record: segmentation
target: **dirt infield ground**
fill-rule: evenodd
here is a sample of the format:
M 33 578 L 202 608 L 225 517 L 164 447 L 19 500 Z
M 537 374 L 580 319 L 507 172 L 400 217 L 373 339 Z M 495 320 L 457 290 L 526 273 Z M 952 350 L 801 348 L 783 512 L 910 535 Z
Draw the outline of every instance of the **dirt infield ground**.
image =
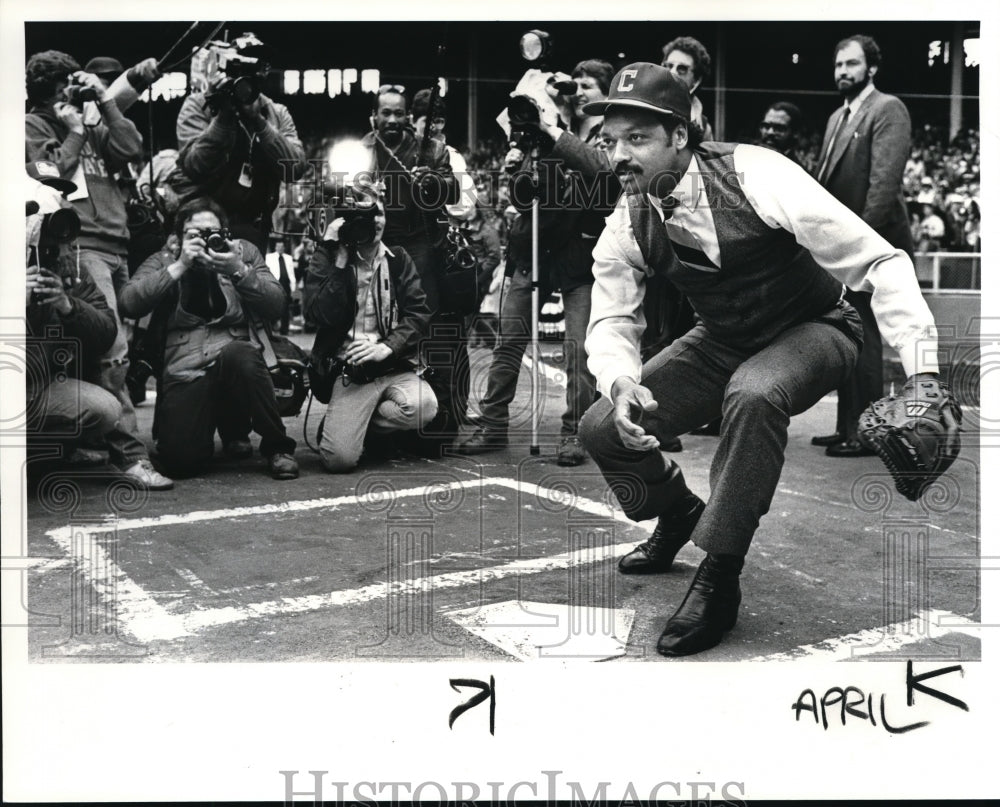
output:
M 299 444 L 300 480 L 272 482 L 259 458 L 241 464 L 220 460 L 203 478 L 179 481 L 173 491 L 147 494 L 117 483 L 107 468 L 49 476 L 28 499 L 30 650 L 35 661 L 393 661 L 559 659 L 668 662 L 653 651 L 657 635 L 686 590 L 702 552 L 688 545 L 667 575 L 637 579 L 616 574 L 615 560 L 647 536 L 652 524 L 632 524 L 616 509 L 593 462 L 565 470 L 554 463 L 563 393 L 558 345 L 546 344 L 541 454 L 533 457 L 522 435 L 505 451 L 474 458 L 406 459 L 364 464 L 353 474 L 329 475 L 302 441 L 304 415 L 286 422 Z M 904 655 L 909 658 L 979 659 L 979 451 L 972 438 L 935 495 L 916 505 L 897 495 L 877 458 L 833 459 L 808 443 L 811 435 L 828 432 L 834 421 L 835 401 L 829 397 L 792 421 L 785 469 L 775 499 L 756 536 L 743 577 L 744 600 L 738 625 L 722 645 L 687 661 L 851 659 Z M 718 437 L 683 436 L 684 452 L 674 455 L 696 493 L 708 496 L 708 468 Z M 475 351 L 473 389 L 482 392 L 487 352 Z M 148 436 L 153 405 L 138 407 L 141 433 Z M 529 398 L 528 373 L 522 373 L 518 402 Z M 313 434 L 320 418 L 314 408 L 308 419 Z

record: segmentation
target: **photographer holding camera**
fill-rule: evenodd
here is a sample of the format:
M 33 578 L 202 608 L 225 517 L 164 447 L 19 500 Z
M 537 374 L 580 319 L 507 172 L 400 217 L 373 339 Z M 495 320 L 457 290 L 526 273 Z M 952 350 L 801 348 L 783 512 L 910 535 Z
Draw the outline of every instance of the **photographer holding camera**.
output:
M 56 443 L 62 445 L 64 459 L 81 439 L 107 439 L 117 430 L 121 412 L 120 402 L 106 390 L 84 379 L 97 377 L 100 356 L 113 344 L 117 330 L 115 318 L 104 297 L 87 273 L 79 271 L 69 246 L 79 226 L 79 218 L 61 194 L 77 190 L 75 184 L 60 178 L 57 165 L 43 160 L 27 164 L 28 181 L 26 202 L 27 254 L 25 317 L 27 364 L 37 371 L 26 374 L 26 410 L 29 414 L 29 449 Z M 123 466 L 124 457 L 112 454 L 112 461 Z M 37 467 L 32 462 L 29 472 Z
M 375 189 L 347 188 L 334 208 L 335 216 L 314 253 L 304 284 L 304 310 L 307 318 L 319 325 L 311 357 L 325 383 L 313 383 L 314 394 L 322 401 L 330 395 L 319 442 L 322 461 L 328 471 L 345 473 L 355 467 L 372 436 L 427 426 L 439 409 L 433 389 L 415 373 L 419 343 L 428 331 L 430 312 L 416 267 L 403 247 L 387 247 L 382 240 L 386 222 L 384 202 Z
M 270 99 L 259 90 L 270 67 L 257 57 L 243 54 L 259 52 L 263 45 L 250 34 L 237 39 L 234 46 L 210 43 L 210 55 L 221 51 L 225 56 L 218 73 L 211 81 L 207 90 L 190 94 L 183 103 L 176 122 L 176 133 L 179 149 L 177 165 L 184 176 L 176 187 L 184 201 L 195 196 L 209 196 L 226 211 L 234 237 L 249 241 L 263 254 L 266 250 L 274 212 L 278 204 L 281 183 L 299 179 L 307 168 L 304 151 L 291 115 L 285 106 Z M 184 179 L 193 186 L 185 188 Z
M 446 361 L 428 361 L 432 371 L 428 376 L 439 403 L 438 419 L 421 432 L 425 439 L 419 449 L 432 454 L 438 453 L 441 442 L 450 442 L 456 432 L 467 398 L 461 387 L 463 381 L 467 386 L 468 368 L 467 348 L 464 337 L 464 313 L 455 310 L 461 303 L 450 296 L 453 289 L 447 281 L 443 248 L 444 230 L 438 220 L 445 220 L 444 205 L 458 202 L 461 189 L 452 169 L 449 153 L 443 142 L 430 136 L 419 138 L 415 135 L 404 88 L 398 85 L 382 85 L 376 94 L 372 120 L 373 129 L 361 142 L 371 151 L 371 170 L 385 186 L 384 200 L 386 213 L 385 242 L 403 248 L 415 265 L 431 316 L 430 338 L 434 340 L 434 349 L 427 351 L 431 359 L 441 355 Z
M 592 209 L 610 209 L 620 188 L 604 157 L 593 144 L 600 132 L 601 119 L 582 115 L 583 103 L 606 98 L 614 68 L 601 60 L 588 60 L 576 65 L 572 81 L 547 81 L 547 91 L 574 101 L 574 121 L 584 139 L 559 126 L 554 105 L 521 96 L 513 97 L 510 109 L 513 147 L 504 162 L 511 173 L 511 200 L 521 213 L 510 229 L 506 272 L 511 276 L 510 288 L 503 298 L 500 339 L 492 360 L 486 393 L 480 405 L 482 416 L 479 427 L 457 447 L 461 454 L 473 455 L 501 449 L 508 444 L 509 406 L 515 395 L 522 358 L 530 340 L 532 248 L 531 202 L 536 193 L 540 201 L 538 234 L 539 280 L 543 300 L 551 291 L 562 291 L 566 327 L 565 344 L 567 391 L 557 461 L 562 466 L 579 466 L 587 457 L 576 435 L 580 418 L 593 402 L 595 394 L 594 378 L 587 369 L 584 342 L 590 314 L 590 293 L 593 282 L 591 252 L 603 227 L 603 217 Z M 530 152 L 539 154 L 537 188 L 532 181 Z
M 68 195 L 80 220 L 76 257 L 81 274 L 86 271 L 103 294 L 116 319 L 117 333 L 114 341 L 101 360 L 99 383 L 122 404 L 121 428 L 115 432 L 108 447 L 112 454 L 126 457 L 128 475 L 151 490 L 170 489 L 172 482 L 152 468 L 145 445 L 137 438 L 138 422 L 124 382 L 128 368 L 127 334 L 118 315 L 116 294 L 128 277 L 127 257 L 129 236 L 125 201 L 114 174 L 142 156 L 142 138 L 134 124 L 124 117 L 98 76 L 80 70 L 78 63 L 66 53 L 52 50 L 34 54 L 26 64 L 26 87 L 30 110 L 25 119 L 27 162 L 50 161 L 56 165 L 61 177 L 72 182 L 77 189 Z M 91 107 L 100 120 L 85 120 L 84 108 L 87 101 L 97 102 Z
M 268 471 L 274 479 L 296 479 L 299 467 L 293 456 L 295 441 L 288 437 L 278 411 L 272 380 L 253 332 L 255 322 L 268 322 L 280 316 L 285 294 L 253 243 L 229 235 L 226 215 L 216 202 L 203 197 L 185 204 L 176 215 L 175 230 L 164 249 L 147 259 L 120 293 L 120 306 L 125 315 L 138 318 L 150 312 L 164 321 L 163 364 L 154 428 L 160 459 L 175 475 L 191 476 L 201 472 L 214 453 L 214 434 L 218 428 L 226 454 L 235 460 L 251 457 L 253 449 L 248 436 L 251 428 L 261 436 L 260 452 L 268 461 Z

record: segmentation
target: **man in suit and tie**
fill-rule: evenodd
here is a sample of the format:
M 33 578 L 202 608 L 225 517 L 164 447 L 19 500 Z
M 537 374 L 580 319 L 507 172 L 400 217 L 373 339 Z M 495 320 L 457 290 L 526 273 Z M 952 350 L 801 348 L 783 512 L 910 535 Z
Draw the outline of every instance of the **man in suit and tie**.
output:
M 911 123 L 907 109 L 899 99 L 876 90 L 873 81 L 882 59 L 877 43 L 870 36 L 856 35 L 842 40 L 835 49 L 835 81 L 844 103 L 828 118 L 816 179 L 836 198 L 859 216 L 892 246 L 903 251 L 912 259 L 913 245 L 902 187 L 904 169 L 910 150 Z M 812 438 L 813 445 L 825 446 L 829 456 L 854 457 L 872 454 L 857 439 L 857 419 L 869 403 L 883 396 L 882 343 L 871 306 L 871 293 L 846 289 L 846 298 L 861 315 L 865 340 L 855 373 L 838 389 L 837 431 L 831 435 Z
M 292 276 L 294 272 L 292 259 L 285 251 L 285 242 L 281 237 L 273 240 L 274 250 L 265 256 L 266 265 L 273 275 L 279 282 L 284 292 L 285 302 L 280 319 L 279 333 L 286 336 L 289 332 L 291 302 L 292 304 Z

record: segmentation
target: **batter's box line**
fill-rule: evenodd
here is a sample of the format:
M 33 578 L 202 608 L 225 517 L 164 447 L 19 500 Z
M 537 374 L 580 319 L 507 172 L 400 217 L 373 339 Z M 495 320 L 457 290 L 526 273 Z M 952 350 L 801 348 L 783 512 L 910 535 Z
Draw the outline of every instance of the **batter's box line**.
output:
M 116 598 L 119 626 L 142 643 L 180 639 L 200 629 L 259 618 L 312 611 L 318 608 L 366 602 L 393 594 L 403 595 L 424 590 L 426 586 L 454 588 L 517 574 L 534 574 L 599 560 L 588 550 L 536 559 L 521 560 L 475 570 L 437 575 L 394 586 L 391 590 L 383 582 L 358 589 L 254 603 L 245 606 L 196 610 L 185 613 L 169 612 L 115 563 L 100 546 L 95 545 L 95 558 L 105 573 L 102 579 L 87 578 L 101 599 Z M 73 535 L 83 530 L 90 536 L 132 530 L 273 514 L 288 514 L 349 505 L 373 504 L 390 499 L 411 498 L 452 490 L 497 486 L 565 505 L 566 493 L 509 478 L 496 477 L 425 486 L 359 496 L 355 495 L 141 518 L 127 519 L 101 524 L 59 527 L 46 533 L 66 555 L 72 555 Z M 598 515 L 636 527 L 622 512 L 597 501 L 578 496 L 573 499 L 574 508 L 591 515 Z M 631 544 L 619 544 L 606 556 L 617 558 L 631 549 Z
M 869 655 L 897 652 L 911 645 L 926 641 L 929 637 L 921 633 L 922 626 L 929 625 L 941 628 L 941 636 L 956 633 L 977 637 L 979 630 L 990 626 L 974 622 L 953 612 L 934 609 L 920 612 L 912 619 L 827 639 L 813 644 L 799 646 L 791 650 L 748 658 L 748 662 L 800 661 L 845 661 Z

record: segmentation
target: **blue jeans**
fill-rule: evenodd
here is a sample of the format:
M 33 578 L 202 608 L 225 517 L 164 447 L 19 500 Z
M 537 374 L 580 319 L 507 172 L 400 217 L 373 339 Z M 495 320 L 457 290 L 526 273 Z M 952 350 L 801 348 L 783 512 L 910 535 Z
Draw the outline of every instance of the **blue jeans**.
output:
M 104 296 L 109 307 L 113 311 L 118 331 L 113 345 L 101 359 L 101 373 L 97 383 L 118 399 L 121 406 L 121 416 L 119 428 L 106 439 L 111 452 L 121 455 L 127 467 L 140 460 L 149 458 L 145 445 L 138 438 L 138 427 L 136 415 L 125 384 L 128 367 L 128 350 L 127 331 L 118 314 L 117 293 L 128 279 L 127 256 L 90 248 L 79 250 L 79 264 L 82 270 L 86 270 Z
M 651 391 L 659 406 L 655 411 L 642 414 L 641 426 L 660 439 L 686 432 L 722 415 L 720 442 L 710 468 L 711 495 L 691 539 L 706 552 L 745 555 L 762 516 L 767 513 L 782 470 L 790 417 L 805 411 L 850 376 L 859 355 L 861 324 L 853 308 L 838 308 L 819 321 L 809 321 L 790 328 L 758 353 L 749 354 L 713 339 L 701 323 L 644 364 L 641 383 Z M 667 512 L 688 490 L 678 466 L 656 449 L 644 452 L 625 448 L 614 425 L 612 403 L 603 397 L 586 414 L 581 424 L 581 439 L 616 494 L 627 516 L 639 522 Z M 851 336 L 833 322 L 838 321 L 856 336 Z
M 500 322 L 500 337 L 492 358 L 486 393 L 480 405 L 483 423 L 489 430 L 506 431 L 510 420 L 509 407 L 514 398 L 523 356 L 530 342 L 531 326 L 531 278 L 526 273 L 515 271 L 503 300 Z M 562 417 L 561 434 L 567 436 L 576 435 L 580 419 L 594 401 L 595 382 L 586 365 L 585 338 L 590 315 L 591 297 L 591 285 L 587 284 L 563 293 L 565 328 L 564 352 L 566 363 L 566 397 L 567 407 Z

